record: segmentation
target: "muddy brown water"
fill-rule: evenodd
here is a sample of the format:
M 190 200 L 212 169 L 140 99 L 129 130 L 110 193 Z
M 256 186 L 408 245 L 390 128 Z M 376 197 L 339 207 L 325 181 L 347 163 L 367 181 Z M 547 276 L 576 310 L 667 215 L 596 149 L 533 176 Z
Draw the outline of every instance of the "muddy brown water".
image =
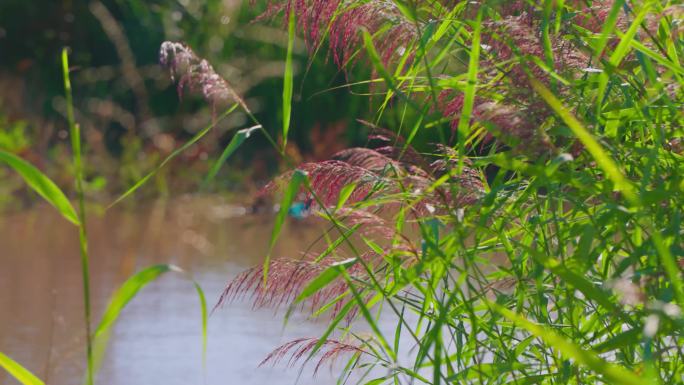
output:
M 167 274 L 145 288 L 125 309 L 114 329 L 103 365 L 97 377 L 98 383 L 107 385 L 196 384 L 330 384 L 335 382 L 331 373 L 324 370 L 314 376 L 283 364 L 258 368 L 259 362 L 278 345 L 299 337 L 317 337 L 326 325 L 297 316 L 284 329 L 281 314 L 271 309 L 253 309 L 248 301 L 238 301 L 216 311 L 209 320 L 207 362 L 202 370 L 200 315 L 197 297 L 191 284 L 179 275 Z M 209 307 L 213 306 L 226 283 L 238 273 L 261 261 L 267 249 L 272 225 L 269 215 L 256 216 L 244 215 L 244 209 L 218 198 L 186 197 L 172 200 L 154 202 L 140 207 L 117 207 L 104 213 L 93 213 L 89 219 L 92 291 L 94 318 L 98 320 L 114 290 L 132 274 L 144 267 L 159 263 L 172 263 L 188 271 L 205 290 Z M 82 287 L 76 228 L 61 218 L 50 206 L 38 206 L 24 212 L 0 215 L 0 350 L 25 366 L 49 385 L 79 385 L 83 378 L 85 355 Z M 321 229 L 304 221 L 286 227 L 274 255 L 290 255 L 305 248 L 320 235 Z M 6 373 L 0 370 L 0 384 L 17 384 Z

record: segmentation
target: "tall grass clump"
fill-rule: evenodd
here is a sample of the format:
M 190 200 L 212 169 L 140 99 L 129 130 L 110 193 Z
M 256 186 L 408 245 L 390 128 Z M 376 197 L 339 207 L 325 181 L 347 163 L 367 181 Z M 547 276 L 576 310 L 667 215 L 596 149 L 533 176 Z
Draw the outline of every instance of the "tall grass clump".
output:
M 31 189 L 57 209 L 64 218 L 76 226 L 79 236 L 79 248 L 82 273 L 84 316 L 85 354 L 85 369 L 83 384 L 94 385 L 97 372 L 104 358 L 112 328 L 126 305 L 148 284 L 164 274 L 170 272 L 178 273 L 191 281 L 197 293 L 201 310 L 203 361 L 204 365 L 207 342 L 207 315 L 205 295 L 198 283 L 179 267 L 167 264 L 151 266 L 143 269 L 127 279 L 111 297 L 99 323 L 93 329 L 90 282 L 90 258 L 88 250 L 86 203 L 83 186 L 85 182 L 83 169 L 81 130 L 74 118 L 68 49 L 64 48 L 61 55 L 68 126 L 72 150 L 75 188 L 78 211 L 74 208 L 71 202 L 57 185 L 37 168 L 16 155 L 0 149 L 0 161 L 16 171 Z M 0 366 L 22 385 L 44 385 L 43 381 L 11 358 L 0 352 Z M 145 183 L 143 179 L 139 184 Z
M 318 359 L 318 364 L 343 355 L 349 359 L 340 374 L 341 384 L 353 380 L 366 384 L 461 383 L 514 384 L 667 384 L 684 382 L 682 341 L 684 296 L 682 230 L 684 180 L 682 68 L 684 7 L 673 1 L 500 1 L 272 0 L 261 19 L 283 19 L 292 41 L 297 30 L 312 55 L 327 55 L 346 73 L 350 90 L 368 95 L 372 116 L 360 116 L 369 128 L 368 147 L 347 149 L 328 160 L 298 165 L 266 186 L 258 198 L 282 196 L 272 244 L 278 236 L 286 210 L 297 202 L 329 226 L 320 239 L 322 252 L 268 259 L 228 284 L 218 306 L 247 295 L 257 307 L 268 306 L 325 317 L 328 327 L 323 335 L 291 342 L 276 349 L 263 363 Z M 291 102 L 286 68 L 284 110 Z M 379 319 L 380 313 L 394 320 L 390 331 Z M 358 324 L 365 324 L 370 333 L 357 334 Z M 288 134 L 289 121 L 279 135 Z
M 179 93 L 197 92 L 221 114 L 111 204 L 128 197 L 181 152 L 198 142 L 224 117 L 240 107 L 254 124 L 236 133 L 207 175 L 207 183 L 254 130 L 265 136 L 291 169 L 265 185 L 256 198 L 257 202 L 279 202 L 266 260 L 228 283 L 216 307 L 248 296 L 256 307 L 283 308 L 285 320 L 297 310 L 328 323 L 323 335 L 295 340 L 276 348 L 261 364 L 318 360 L 314 370 L 335 359 L 348 359 L 339 373 L 339 383 L 388 384 L 486 383 L 491 384 L 671 384 L 684 382 L 684 355 L 681 336 L 684 329 L 684 247 L 682 226 L 684 182 L 682 28 L 684 9 L 678 2 L 661 0 L 477 0 L 267 0 L 260 21 L 272 19 L 286 27 L 288 39 L 283 72 L 281 128 L 263 127 L 246 102 L 209 64 L 184 43 L 164 42 L 159 59 L 178 83 Z M 349 91 L 368 97 L 369 115 L 357 117 L 368 129 L 367 146 L 346 149 L 325 160 L 294 165 L 286 150 L 288 136 L 297 126 L 293 46 L 303 40 L 311 57 L 325 55 L 345 74 Z M 0 151 L 0 160 L 14 168 L 36 192 L 58 208 L 82 232 L 84 284 L 88 279 L 83 203 L 77 212 L 60 190 L 34 167 L 12 154 Z M 121 309 L 146 283 L 175 268 L 166 265 L 145 269 L 125 283 L 115 295 L 94 335 L 88 329 L 90 383 L 109 329 Z M 317 243 L 301 253 L 271 258 L 274 247 L 295 208 L 298 217 L 307 216 L 327 224 Z M 0 364 L 26 384 L 39 381 L 2 354 Z M 78 129 L 70 119 L 76 166 L 79 152 Z

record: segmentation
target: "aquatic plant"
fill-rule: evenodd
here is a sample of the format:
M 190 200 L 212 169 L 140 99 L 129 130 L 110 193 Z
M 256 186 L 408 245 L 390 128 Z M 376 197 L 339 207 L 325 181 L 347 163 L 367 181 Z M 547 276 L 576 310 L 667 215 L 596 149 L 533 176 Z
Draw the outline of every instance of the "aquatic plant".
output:
M 218 104 L 224 107 L 231 103 L 236 102 L 245 107 L 247 106 L 230 84 L 222 77 L 216 73 L 213 67 L 207 60 L 199 58 L 192 50 L 192 49 L 183 43 L 166 41 L 162 43 L 160 50 L 159 57 L 160 64 L 169 70 L 172 80 L 178 80 L 178 92 L 181 97 L 185 91 L 199 92 L 205 100 L 214 106 Z
M 74 208 L 68 198 L 56 184 L 33 165 L 12 153 L 0 149 L 0 162 L 7 165 L 19 174 L 30 188 L 58 210 L 61 215 L 74 226 L 78 232 L 84 311 L 85 369 L 83 384 L 94 385 L 97 373 L 104 359 L 112 328 L 128 303 L 148 284 L 164 274 L 172 272 L 180 275 L 192 282 L 200 304 L 203 360 L 204 362 L 207 342 L 207 307 L 204 292 L 197 282 L 178 266 L 163 264 L 147 267 L 134 274 L 121 284 L 112 295 L 99 322 L 94 326 L 91 302 L 90 254 L 88 246 L 86 202 L 83 188 L 85 181 L 81 145 L 81 128 L 76 122 L 72 100 L 69 59 L 69 52 L 65 47 L 61 55 L 64 90 L 66 96 L 67 120 L 71 142 L 78 209 Z M 45 385 L 43 381 L 12 359 L 0 352 L 0 366 L 23 385 Z
M 382 371 L 365 371 L 358 383 L 601 383 L 632 384 L 681 382 L 684 370 L 680 346 L 684 300 L 682 232 L 682 154 L 669 144 L 682 138 L 682 6 L 663 1 L 492 1 L 272 1 L 264 17 L 271 18 L 283 11 L 286 20 L 295 20 L 313 55 L 327 42 L 336 65 L 347 69 L 368 66 L 372 77 L 367 83 L 373 98 L 382 100 L 370 123 L 369 148 L 353 148 L 334 155 L 332 160 L 304 164 L 277 178 L 263 192 L 309 201 L 328 223 L 326 251 L 294 261 L 277 259 L 244 273 L 225 290 L 232 296 L 251 293 L 257 305 L 289 306 L 287 314 L 305 307 L 314 317 L 335 308 L 322 338 L 297 340 L 277 348 L 264 362 L 280 361 L 288 352 L 305 362 L 334 345 L 352 356 L 339 381 L 350 381 L 349 370 L 382 366 Z M 358 324 L 366 324 L 375 342 L 372 349 L 338 344 L 337 336 L 351 336 Z M 394 341 L 379 325 L 380 308 L 394 317 Z M 375 131 L 380 122 L 393 122 L 406 139 L 391 131 Z M 391 230 L 374 236 L 363 229 L 385 222 Z M 417 143 L 427 137 L 437 148 Z M 348 212 L 359 214 L 350 226 Z M 399 343 L 408 338 L 410 349 Z
M 313 338 L 303 338 L 294 340 L 282 345 L 269 354 L 258 366 L 262 366 L 270 363 L 274 365 L 285 359 L 285 356 L 290 355 L 288 362 L 289 367 L 295 365 L 297 361 L 305 358 L 308 353 L 314 349 L 320 340 Z M 335 359 L 342 355 L 351 355 L 358 357 L 364 354 L 370 354 L 357 345 L 333 340 L 325 340 L 322 348 L 324 352 L 315 367 L 314 374 L 318 372 L 322 365 L 329 362 L 331 366 Z
M 358 383 L 377 384 L 417 383 L 564 384 L 606 383 L 632 385 L 682 383 L 684 359 L 681 347 L 684 303 L 682 216 L 684 181 L 682 94 L 682 6 L 668 1 L 496 1 L 283 0 L 270 2 L 262 19 L 283 14 L 289 32 L 283 80 L 282 127 L 276 131 L 259 123 L 246 104 L 205 60 L 183 43 L 165 42 L 159 58 L 178 82 L 180 92 L 197 92 L 213 105 L 226 101 L 233 104 L 222 117 L 241 107 L 289 165 L 291 170 L 273 179 L 256 198 L 280 201 L 265 263 L 243 272 L 225 287 L 217 306 L 246 297 L 257 307 L 287 308 L 286 319 L 295 311 L 305 311 L 313 318 L 328 314 L 326 331 L 320 336 L 295 340 L 276 348 L 261 364 L 282 362 L 289 354 L 288 365 L 319 358 L 315 371 L 335 357 L 350 357 L 339 377 L 342 384 L 352 380 L 349 372 L 360 372 Z M 288 158 L 287 146 L 294 96 L 293 49 L 298 29 L 314 56 L 326 43 L 335 64 L 345 70 L 352 87 L 369 86 L 370 106 L 368 145 L 339 152 L 330 159 L 298 164 Z M 292 205 L 301 204 L 327 224 L 321 253 L 305 252 L 299 259 L 270 258 Z M 83 217 L 48 178 L 14 155 L 0 152 L 0 160 L 17 170 L 32 187 L 79 227 Z M 142 271 L 117 294 L 91 342 L 103 337 L 122 308 L 143 285 L 171 267 Z M 159 166 L 120 197 L 126 198 L 176 155 L 194 144 L 213 128 L 214 122 L 165 159 Z M 227 146 L 216 169 L 250 136 L 252 129 L 239 131 Z M 30 384 L 36 380 L 2 354 L 0 364 Z M 380 325 L 381 314 L 393 323 L 390 332 Z M 87 279 L 87 253 L 83 252 L 84 283 Z M 358 81 L 352 77 L 370 73 L 371 79 Z M 365 328 L 370 337 L 361 337 L 356 328 Z M 74 134 L 75 164 L 79 154 Z

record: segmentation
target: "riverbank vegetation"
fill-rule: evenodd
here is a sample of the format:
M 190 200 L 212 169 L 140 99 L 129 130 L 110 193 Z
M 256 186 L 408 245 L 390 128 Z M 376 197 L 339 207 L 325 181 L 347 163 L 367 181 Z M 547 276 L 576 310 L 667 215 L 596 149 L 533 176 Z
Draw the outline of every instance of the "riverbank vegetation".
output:
M 238 300 L 253 301 L 254 306 L 279 308 L 286 322 L 293 312 L 305 312 L 328 323 L 325 333 L 278 346 L 261 364 L 301 363 L 318 369 L 327 362 L 340 361 L 339 383 L 384 384 L 587 384 L 667 384 L 683 382 L 684 256 L 682 225 L 684 182 L 682 30 L 684 7 L 674 1 L 597 1 L 563 0 L 525 1 L 275 0 L 253 4 L 261 10 L 255 23 L 277 25 L 287 32 L 277 103 L 265 107 L 278 119 L 266 121 L 253 112 L 254 104 L 187 41 L 166 41 L 160 45 L 160 63 L 176 84 L 179 97 L 201 97 L 213 112 L 209 123 L 125 189 L 112 205 L 131 198 L 175 158 L 210 135 L 222 120 L 238 112 L 246 118 L 202 176 L 202 186 L 210 186 L 223 169 L 230 169 L 232 157 L 257 137 L 269 144 L 285 171 L 254 192 L 254 208 L 276 206 L 270 249 L 274 248 L 283 227 L 305 219 L 323 222 L 321 238 L 308 250 L 292 250 L 290 255 L 265 255 L 264 262 L 229 281 L 214 310 Z M 303 124 L 297 109 L 304 85 L 316 76 L 314 64 L 326 63 L 343 77 L 344 85 L 319 87 L 322 94 L 345 90 L 360 108 L 344 109 L 368 135 L 354 145 L 305 162 L 292 150 L 291 141 Z M 30 165 L 5 150 L 0 157 L 81 230 L 84 249 L 84 282 L 88 282 L 86 238 L 82 203 L 75 211 L 59 189 Z M 124 285 L 103 322 L 110 327 L 118 312 L 155 273 L 143 272 Z M 82 180 L 77 124 L 70 119 L 76 181 Z M 38 383 L 1 355 L 0 362 L 25 383 Z M 309 65 L 296 69 L 297 50 L 308 52 Z M 380 323 L 380 316 L 392 319 L 391 329 Z M 65 80 L 70 78 L 65 52 Z

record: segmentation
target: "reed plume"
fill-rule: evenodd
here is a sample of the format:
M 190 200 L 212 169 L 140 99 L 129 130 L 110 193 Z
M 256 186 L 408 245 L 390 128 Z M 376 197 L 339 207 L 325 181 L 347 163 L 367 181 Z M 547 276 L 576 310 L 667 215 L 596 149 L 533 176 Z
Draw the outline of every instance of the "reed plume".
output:
M 317 261 L 316 255 L 306 254 L 297 259 L 285 258 L 277 258 L 269 263 L 269 273 L 264 284 L 263 265 L 257 265 L 241 273 L 227 285 L 214 308 L 216 309 L 238 299 L 248 298 L 252 303 L 253 308 L 272 308 L 278 310 L 283 306 L 288 307 L 294 305 L 297 298 L 305 287 L 315 278 L 328 268 L 343 260 L 331 256 Z M 301 304 L 301 309 L 307 308 L 312 314 L 324 306 L 349 291 L 348 283 L 341 276 L 317 292 Z M 360 262 L 347 267 L 347 272 L 353 281 L 364 282 L 368 279 L 368 273 Z M 383 260 L 376 252 L 365 252 L 358 257 L 368 266 L 373 269 L 377 268 Z M 334 317 L 348 303 L 348 299 L 338 300 L 330 307 L 329 314 Z M 346 316 L 349 320 L 354 317 L 356 311 L 352 311 Z
M 397 61 L 403 52 L 409 50 L 417 35 L 416 26 L 407 19 L 392 1 L 380 0 L 361 2 L 352 2 L 341 0 L 280 0 L 270 2 L 265 13 L 261 15 L 259 19 L 270 18 L 281 13 L 285 13 L 285 21 L 289 18 L 290 13 L 294 12 L 297 23 L 310 52 L 315 52 L 327 36 L 329 49 L 334 62 L 341 68 L 345 68 L 353 64 L 358 55 L 358 50 L 362 43 L 359 31 L 364 29 L 376 37 L 377 47 L 383 61 L 387 65 Z
M 310 190 L 304 185 L 298 194 L 298 199 L 307 202 L 314 208 L 322 204 L 325 208 L 336 204 L 340 193 L 345 186 L 352 184 L 357 184 L 347 202 L 352 203 L 357 202 L 365 198 L 373 191 L 382 190 L 388 181 L 372 172 L 363 168 L 338 160 L 325 160 L 327 161 L 305 163 L 300 165 L 298 169 L 307 173 L 308 177 Z M 290 171 L 277 177 L 266 185 L 258 194 L 259 197 L 270 195 L 277 192 L 289 183 L 294 171 Z
M 240 104 L 243 108 L 247 109 L 245 102 L 225 79 L 219 75 L 208 61 L 197 56 L 193 50 L 184 43 L 178 42 L 164 41 L 160 48 L 159 58 L 160 64 L 170 72 L 171 79 L 178 82 L 179 98 L 188 92 L 200 94 L 204 99 L 214 107 L 234 102 Z
M 290 358 L 288 360 L 287 365 L 291 367 L 304 358 L 316 347 L 320 340 L 315 338 L 300 338 L 281 345 L 268 355 L 258 366 L 262 366 L 270 363 L 274 365 L 284 360 L 289 353 Z M 325 363 L 333 364 L 336 359 L 342 355 L 355 355 L 370 354 L 359 346 L 349 343 L 345 343 L 337 340 L 327 339 L 322 344 L 320 351 L 320 358 L 317 363 L 314 370 L 314 376 Z

